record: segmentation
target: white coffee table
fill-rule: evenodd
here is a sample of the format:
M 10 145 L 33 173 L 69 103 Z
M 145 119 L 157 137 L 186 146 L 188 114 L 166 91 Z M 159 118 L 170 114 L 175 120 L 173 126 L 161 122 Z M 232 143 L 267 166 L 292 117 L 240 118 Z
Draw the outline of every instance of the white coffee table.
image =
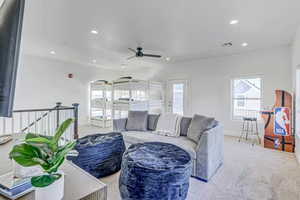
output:
M 64 200 L 107 200 L 107 186 L 103 183 L 80 168 L 71 162 L 67 161 L 63 164 L 61 169 L 65 172 L 65 185 Z M 0 145 L 0 156 L 1 154 L 0 163 L 0 174 L 8 172 L 12 170 L 12 161 L 8 158 L 8 154 L 12 146 L 12 142 L 5 145 Z M 34 197 L 34 191 L 18 199 L 19 200 L 36 200 Z M 7 200 L 7 198 L 0 196 L 0 200 Z M 1 155 L 7 155 L 7 157 L 3 156 Z

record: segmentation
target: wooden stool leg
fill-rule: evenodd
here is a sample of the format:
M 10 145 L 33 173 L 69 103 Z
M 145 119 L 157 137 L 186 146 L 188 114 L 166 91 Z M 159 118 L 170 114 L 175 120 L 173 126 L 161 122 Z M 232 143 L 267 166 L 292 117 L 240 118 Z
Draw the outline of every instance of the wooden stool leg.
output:
M 256 120 L 256 132 L 258 139 L 259 144 L 261 144 L 260 137 L 259 136 L 258 125 Z
M 245 129 L 245 121 L 243 121 L 243 125 L 242 129 L 241 134 L 238 141 L 240 142 L 243 136 Z
M 251 135 L 254 136 L 255 135 L 254 126 L 255 125 L 253 120 L 251 120 Z M 252 139 L 253 143 L 252 141 L 252 146 L 254 146 L 254 141 L 256 140 Z
M 248 140 L 249 128 L 249 121 L 246 121 L 247 126 L 246 133 L 246 140 Z

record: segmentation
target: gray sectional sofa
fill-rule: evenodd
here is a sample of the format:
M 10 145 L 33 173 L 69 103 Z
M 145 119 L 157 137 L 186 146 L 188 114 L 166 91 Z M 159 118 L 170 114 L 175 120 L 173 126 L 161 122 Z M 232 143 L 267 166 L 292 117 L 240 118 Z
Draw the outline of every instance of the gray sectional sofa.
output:
M 180 137 L 171 137 L 167 136 L 159 135 L 154 132 L 156 128 L 157 120 L 157 115 L 148 115 L 147 130 L 145 131 L 127 131 L 126 129 L 127 119 L 117 119 L 113 121 L 113 125 L 114 131 L 121 132 L 125 141 L 126 147 L 130 146 L 131 144 L 147 142 L 161 142 L 170 143 L 178 146 L 187 151 L 191 156 L 193 160 L 193 169 L 192 176 L 203 181 L 207 182 L 217 171 L 223 163 L 223 146 L 224 138 L 222 125 L 217 122 L 212 128 L 204 131 L 201 136 L 198 142 L 195 142 L 187 137 L 188 129 L 191 123 L 192 118 L 187 117 L 183 117 L 180 124 Z

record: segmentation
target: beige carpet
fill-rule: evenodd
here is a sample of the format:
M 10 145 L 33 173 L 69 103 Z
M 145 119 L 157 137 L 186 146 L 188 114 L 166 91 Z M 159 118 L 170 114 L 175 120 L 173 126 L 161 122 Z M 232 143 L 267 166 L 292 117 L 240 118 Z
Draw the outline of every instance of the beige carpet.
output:
M 244 142 L 238 143 L 237 138 L 229 137 L 225 137 L 225 162 L 223 166 L 208 184 L 192 178 L 190 180 L 190 187 L 188 196 L 188 200 L 300 200 L 300 167 L 295 158 L 294 154 L 265 149 L 259 146 L 252 146 L 251 144 Z M 108 185 L 108 200 L 119 200 L 120 198 L 118 187 L 118 183 L 119 173 L 116 174 L 102 179 L 100 179 Z
M 236 138 L 230 137 L 225 137 L 225 162 L 223 166 L 208 184 L 191 178 L 190 183 L 190 187 L 188 197 L 189 200 L 300 200 L 300 167 L 297 162 L 294 154 L 281 152 L 263 148 L 259 146 L 252 146 L 251 144 L 243 142 L 239 143 Z M 118 173 L 100 180 L 104 181 L 108 186 L 108 200 L 119 200 L 118 181 Z M 7 154 L 0 154 L 0 175 L 7 171 L 1 171 L 1 167 L 5 169 L 11 167 Z M 79 132 L 88 134 L 95 133 L 100 133 L 104 131 L 98 128 L 81 127 Z

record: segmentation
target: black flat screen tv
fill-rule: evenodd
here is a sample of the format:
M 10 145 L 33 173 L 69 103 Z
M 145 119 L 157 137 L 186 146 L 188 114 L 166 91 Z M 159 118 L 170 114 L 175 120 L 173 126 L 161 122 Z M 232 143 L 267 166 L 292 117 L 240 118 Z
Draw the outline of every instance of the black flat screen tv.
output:
M 12 115 L 14 100 L 16 80 L 18 65 L 20 48 L 21 38 L 23 19 L 25 0 L 0 0 L 0 64 L 0 117 L 11 117 Z

